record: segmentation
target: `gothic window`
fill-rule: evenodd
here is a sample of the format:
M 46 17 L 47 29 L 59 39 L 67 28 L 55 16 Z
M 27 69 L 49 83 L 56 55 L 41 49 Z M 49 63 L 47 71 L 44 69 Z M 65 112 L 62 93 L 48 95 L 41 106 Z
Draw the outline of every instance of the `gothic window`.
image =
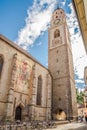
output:
M 57 28 L 54 33 L 54 38 L 56 38 L 60 36 L 60 32 Z
M 37 99 L 36 103 L 37 105 L 41 105 L 41 100 L 42 88 L 42 79 L 41 74 L 38 78 L 37 91 Z
M 1 55 L 0 58 L 0 76 L 1 78 L 1 74 L 3 65 L 3 59 Z

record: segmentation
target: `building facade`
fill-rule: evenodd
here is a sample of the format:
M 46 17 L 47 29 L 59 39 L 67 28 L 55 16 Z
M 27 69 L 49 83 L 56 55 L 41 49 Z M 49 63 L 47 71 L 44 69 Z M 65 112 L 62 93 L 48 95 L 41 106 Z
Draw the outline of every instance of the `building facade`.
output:
M 87 53 L 87 0 L 72 0 L 75 11 L 76 12 L 79 24 L 79 25 L 83 39 L 83 41 L 86 53 Z M 85 84 L 87 87 L 87 65 L 84 69 L 84 78 Z
M 49 30 L 49 44 L 48 53 L 49 53 L 48 60 L 48 65 L 49 63 L 48 69 L 43 66 L 28 53 L 9 40 L 5 37 L 1 35 L 0 36 L 0 121 L 6 120 L 12 120 L 10 121 L 19 120 L 25 121 L 32 120 L 49 120 L 53 118 L 54 119 L 63 120 L 69 117 L 73 118 L 77 116 L 76 101 L 76 96 L 74 80 L 73 64 L 71 48 L 70 43 L 70 38 L 69 33 L 66 22 L 65 14 L 63 10 L 62 9 L 58 9 L 54 11 L 51 22 L 51 26 Z
M 67 118 L 71 118 L 76 117 L 77 113 L 76 97 L 76 93 L 74 77 L 73 63 L 71 47 L 70 40 L 70 36 L 66 21 L 66 17 L 64 11 L 61 9 L 57 9 L 59 10 L 54 11 L 51 22 L 51 26 L 49 29 L 49 50 L 48 57 L 49 55 L 48 61 L 49 67 L 48 67 L 52 75 L 53 79 L 53 87 L 52 94 L 53 98 L 52 107 L 54 118 L 61 119 L 61 118 L 65 119 L 67 115 Z M 61 117 L 61 115 L 63 112 L 63 117 Z M 65 113 L 67 114 L 64 114 Z
M 81 32 L 83 39 L 83 41 L 86 52 L 87 52 L 87 0 L 72 0 L 75 11 L 78 19 L 80 30 L 81 28 Z
M 0 36 L 0 107 L 0 120 L 8 119 L 9 120 L 25 120 L 28 118 L 27 117 L 31 120 L 37 120 L 35 119 L 42 120 L 49 119 L 51 118 L 50 114 L 51 108 L 51 89 L 52 85 L 51 80 L 52 82 L 51 77 L 48 70 L 39 63 L 27 53 L 16 45 L 10 41 L 6 38 L 1 35 Z

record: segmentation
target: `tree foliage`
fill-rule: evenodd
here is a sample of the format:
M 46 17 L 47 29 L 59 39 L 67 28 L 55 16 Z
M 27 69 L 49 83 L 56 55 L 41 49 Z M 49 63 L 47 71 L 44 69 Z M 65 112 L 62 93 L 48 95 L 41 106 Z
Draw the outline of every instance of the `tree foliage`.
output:
M 76 93 L 77 103 L 83 104 L 84 102 L 84 92 L 83 91 L 79 92 L 77 88 L 76 91 Z

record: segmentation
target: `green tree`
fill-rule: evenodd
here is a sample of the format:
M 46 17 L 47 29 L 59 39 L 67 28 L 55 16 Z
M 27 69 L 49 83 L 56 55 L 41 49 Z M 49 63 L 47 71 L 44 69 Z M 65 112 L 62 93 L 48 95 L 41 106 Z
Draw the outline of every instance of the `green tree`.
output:
M 77 103 L 83 104 L 84 102 L 84 92 L 83 91 L 79 92 L 78 89 L 77 87 L 76 92 Z

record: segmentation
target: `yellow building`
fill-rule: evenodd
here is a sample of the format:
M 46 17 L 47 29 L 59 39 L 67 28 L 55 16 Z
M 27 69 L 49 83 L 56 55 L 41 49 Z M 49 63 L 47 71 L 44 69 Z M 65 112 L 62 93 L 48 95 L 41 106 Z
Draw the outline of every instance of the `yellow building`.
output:
M 82 37 L 83 37 L 83 41 L 86 52 L 87 52 L 87 0 L 72 0 L 75 10 L 75 11 L 77 15 L 78 20 L 81 31 Z M 87 86 L 85 88 L 84 105 L 86 106 L 82 108 L 82 106 L 79 110 L 78 114 L 79 116 L 82 112 L 84 115 L 87 113 Z M 87 85 L 87 65 L 84 70 L 84 80 L 86 85 Z
M 72 0 L 75 10 L 75 12 L 76 12 L 79 23 L 82 35 L 84 43 L 84 45 L 87 53 L 87 0 Z

